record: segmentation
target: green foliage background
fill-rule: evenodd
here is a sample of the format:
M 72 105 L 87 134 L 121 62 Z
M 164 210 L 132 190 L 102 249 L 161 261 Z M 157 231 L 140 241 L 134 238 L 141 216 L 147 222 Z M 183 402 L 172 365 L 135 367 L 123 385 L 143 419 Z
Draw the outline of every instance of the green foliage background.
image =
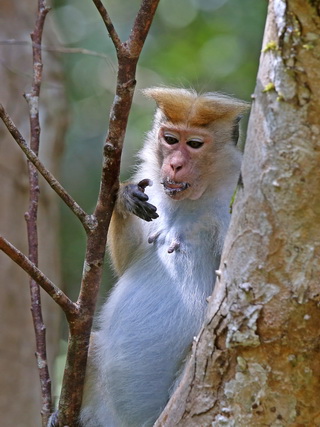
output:
M 267 5 L 267 0 L 160 0 L 160 4 L 140 60 L 137 73 L 137 87 L 128 128 L 122 164 L 122 179 L 127 178 L 132 168 L 135 154 L 142 144 L 145 132 L 149 129 L 154 109 L 152 102 L 144 99 L 139 92 L 141 88 L 158 85 L 193 87 L 201 91 L 222 91 L 250 101 L 255 84 Z M 112 103 L 115 86 L 117 65 L 114 49 L 101 19 L 92 2 L 75 0 L 55 0 L 53 18 L 56 23 L 59 42 L 66 47 L 87 49 L 93 52 L 61 54 L 65 64 L 66 84 L 70 106 L 70 125 L 66 141 L 62 170 L 62 180 L 73 196 L 88 212 L 92 211 L 98 194 L 102 146 L 107 129 L 109 110 Z M 76 297 L 79 288 L 85 245 L 85 237 L 76 219 L 62 206 L 62 224 L 63 270 L 64 282 L 71 297 Z M 140 2 L 136 0 L 104 0 L 105 4 L 122 39 L 127 39 Z M 103 284 L 110 284 L 111 272 L 107 269 Z

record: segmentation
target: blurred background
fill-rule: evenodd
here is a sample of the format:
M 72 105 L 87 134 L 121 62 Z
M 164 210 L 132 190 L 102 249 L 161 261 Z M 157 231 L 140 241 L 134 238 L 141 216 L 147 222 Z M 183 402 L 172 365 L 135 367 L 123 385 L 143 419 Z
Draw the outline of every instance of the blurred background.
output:
M 88 212 L 93 211 L 98 193 L 103 143 L 106 135 L 110 107 L 114 96 L 117 64 L 114 49 L 101 18 L 92 2 L 75 0 L 52 0 L 53 8 L 47 17 L 44 34 L 44 75 L 41 94 L 42 145 L 40 151 L 41 158 L 80 205 Z M 221 91 L 249 101 L 254 90 L 268 0 L 160 0 L 160 4 L 140 59 L 137 71 L 137 85 L 127 131 L 122 161 L 121 180 L 128 179 L 135 163 L 135 155 L 142 145 L 145 134 L 150 128 L 155 105 L 141 95 L 140 89 L 158 85 L 192 87 L 200 91 Z M 10 260 L 0 253 L 0 269 L 3 286 L 0 287 L 0 370 L 0 407 L 3 425 L 30 427 L 40 425 L 38 380 L 34 356 L 34 337 L 29 310 L 28 277 Z M 21 95 L 30 89 L 32 76 L 31 49 L 29 34 L 35 24 L 37 0 L 0 0 L 0 100 L 8 110 L 24 136 L 28 138 L 28 109 Z M 85 236 L 79 222 L 41 180 L 41 202 L 39 216 L 40 240 L 40 267 L 55 282 L 61 285 L 71 298 L 77 299 L 85 250 Z M 25 223 L 23 218 L 28 202 L 28 189 L 25 159 L 0 121 L 0 231 L 22 251 L 27 254 Z M 50 299 L 43 295 L 45 316 L 48 329 L 48 345 L 50 366 L 56 360 L 54 377 L 55 393 L 57 395 L 64 362 L 67 334 L 66 324 L 60 311 Z M 122 40 L 128 36 L 141 0 L 105 0 L 104 3 Z M 99 303 L 105 299 L 107 290 L 115 279 L 107 261 Z

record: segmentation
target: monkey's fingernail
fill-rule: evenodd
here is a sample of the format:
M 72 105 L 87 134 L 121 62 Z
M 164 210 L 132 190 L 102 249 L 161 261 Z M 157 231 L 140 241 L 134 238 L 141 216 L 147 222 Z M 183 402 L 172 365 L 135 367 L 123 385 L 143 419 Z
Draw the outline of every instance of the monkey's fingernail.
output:
M 133 191 L 132 194 L 137 198 L 142 201 L 146 201 L 150 198 L 142 191 Z

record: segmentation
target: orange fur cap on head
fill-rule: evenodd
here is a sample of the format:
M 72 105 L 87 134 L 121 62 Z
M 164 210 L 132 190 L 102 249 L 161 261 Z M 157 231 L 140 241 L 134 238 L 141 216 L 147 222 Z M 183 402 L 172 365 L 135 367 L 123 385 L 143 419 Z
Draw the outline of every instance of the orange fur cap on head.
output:
M 206 126 L 218 119 L 226 118 L 232 120 L 234 119 L 249 108 L 249 104 L 245 102 L 220 93 L 210 92 L 198 95 L 196 91 L 179 88 L 167 88 L 155 87 L 143 90 L 143 93 L 148 97 L 153 98 L 168 120 L 174 124 L 185 123 L 193 127 L 199 127 Z

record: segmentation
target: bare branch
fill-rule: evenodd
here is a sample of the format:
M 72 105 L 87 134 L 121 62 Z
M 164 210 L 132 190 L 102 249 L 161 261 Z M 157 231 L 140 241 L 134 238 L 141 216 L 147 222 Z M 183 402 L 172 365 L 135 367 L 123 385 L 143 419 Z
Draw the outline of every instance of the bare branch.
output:
M 135 72 L 140 53 L 159 0 L 144 0 L 138 15 L 139 19 L 135 24 L 135 30 L 130 37 L 130 51 L 128 47 L 128 42 L 121 42 L 102 3 L 98 0 L 93 0 L 102 17 L 117 51 L 119 65 L 115 98 L 110 114 L 109 128 L 104 147 L 100 189 L 94 213 L 98 225 L 88 236 L 86 255 L 80 292 L 78 302 L 81 312 L 81 317 L 70 324 L 70 334 L 66 368 L 64 377 L 59 405 L 58 425 L 73 425 L 77 424 L 77 415 L 80 410 L 86 363 L 91 328 L 97 297 L 102 275 L 108 229 L 116 197 L 119 182 L 120 158 L 135 86 Z M 141 34 L 137 22 L 142 22 Z
M 104 22 L 109 34 L 117 52 L 119 53 L 123 48 L 122 42 L 121 41 L 116 31 L 108 13 L 102 2 L 99 0 L 93 0 L 94 3 L 102 18 L 103 22 Z
M 140 8 L 135 20 L 132 30 L 131 34 L 128 41 L 128 48 L 132 56 L 139 56 L 148 33 L 156 10 L 159 2 L 159 0 L 143 0 Z
M 42 407 L 41 409 L 42 423 L 43 427 L 47 425 L 48 420 L 52 410 L 52 403 L 51 380 L 48 367 L 46 344 L 46 329 L 43 318 L 42 312 L 40 288 L 38 284 L 34 279 L 30 277 L 30 286 L 31 310 L 35 334 L 37 364 L 40 382 Z M 33 53 L 33 79 L 31 92 L 25 95 L 27 101 L 29 106 L 30 132 L 30 147 L 38 156 L 40 140 L 39 99 L 42 77 L 42 73 L 43 65 L 42 60 L 41 45 L 43 30 L 45 19 L 49 10 L 45 4 L 45 0 L 39 0 L 37 18 L 34 30 L 30 36 L 34 44 L 32 49 Z M 39 178 L 37 170 L 32 163 L 28 160 L 29 190 L 29 206 L 28 211 L 25 215 L 27 225 L 27 229 L 29 253 L 29 259 L 37 268 L 38 264 L 38 230 L 37 225 L 39 194 Z
M 0 249 L 8 256 L 37 282 L 56 302 L 63 310 L 67 315 L 75 315 L 78 311 L 78 305 L 70 300 L 67 296 L 36 267 L 26 256 L 9 242 L 2 236 L 0 234 Z
M 91 232 L 96 226 L 96 221 L 94 216 L 87 214 L 73 199 L 67 192 L 53 175 L 49 172 L 36 155 L 28 146 L 25 140 L 5 110 L 2 104 L 0 104 L 0 116 L 9 131 L 13 137 L 27 157 L 46 180 L 54 191 L 55 191 L 71 210 L 80 220 L 87 232 Z

